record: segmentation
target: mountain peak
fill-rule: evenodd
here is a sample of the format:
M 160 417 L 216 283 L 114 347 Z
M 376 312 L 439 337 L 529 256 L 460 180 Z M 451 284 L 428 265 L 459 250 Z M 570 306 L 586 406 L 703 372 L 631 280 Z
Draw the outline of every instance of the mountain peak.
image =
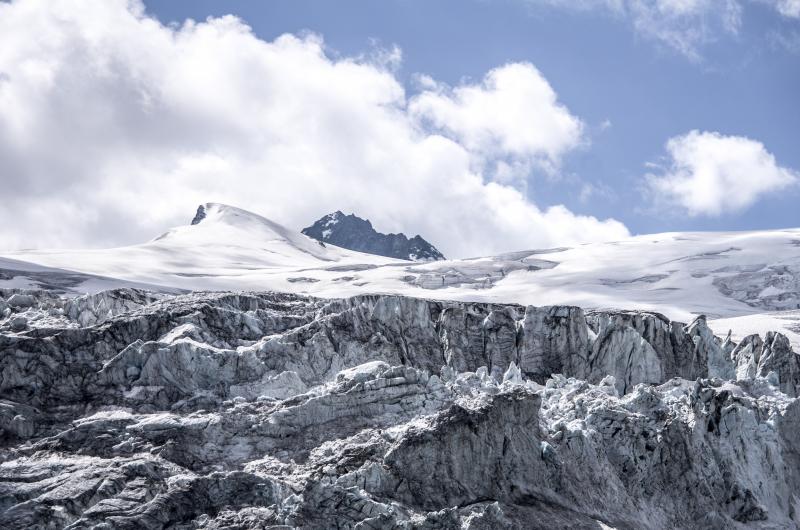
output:
M 262 218 L 259 215 L 236 207 L 220 203 L 208 202 L 198 206 L 195 215 L 190 224 L 193 226 L 199 224 L 208 218 L 208 222 L 215 220 L 223 220 L 227 218 L 243 217 Z
M 360 218 L 354 214 L 346 215 L 338 210 L 321 218 L 312 225 L 302 230 L 302 233 L 319 241 L 352 250 L 383 256 L 414 261 L 432 261 L 446 259 L 443 255 L 432 245 L 418 235 L 410 239 L 404 234 L 384 234 L 376 231 L 369 220 Z
M 195 215 L 191 222 L 191 225 L 196 225 L 200 223 L 206 216 L 205 207 L 205 205 L 200 205 L 198 207 Z
M 162 253 L 167 253 L 172 256 L 173 263 L 180 263 L 183 270 L 177 274 L 188 274 L 183 271 L 192 265 L 209 259 L 215 263 L 224 263 L 227 271 L 243 269 L 247 271 L 266 270 L 277 267 L 312 266 L 345 261 L 370 264 L 385 263 L 391 261 L 373 256 L 367 256 L 333 246 L 327 246 L 316 240 L 251 211 L 224 204 L 210 202 L 199 205 L 190 224 L 174 227 L 148 243 Z
M 271 220 L 253 212 L 225 204 L 210 202 L 199 205 L 195 215 L 191 222 L 191 226 L 199 225 L 202 222 L 204 226 L 219 223 L 239 227 L 263 227 L 282 234 L 290 230 Z

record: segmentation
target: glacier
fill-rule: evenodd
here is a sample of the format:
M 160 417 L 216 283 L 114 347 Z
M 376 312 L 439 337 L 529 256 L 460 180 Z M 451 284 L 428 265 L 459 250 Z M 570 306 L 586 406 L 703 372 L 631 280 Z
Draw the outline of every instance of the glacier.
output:
M 520 251 L 494 256 L 416 263 L 357 252 L 318 242 L 298 232 L 253 213 L 227 205 L 212 203 L 203 205 L 204 218 L 194 224 L 177 227 L 147 243 L 113 249 L 0 251 L 0 287 L 47 287 L 47 283 L 25 268 L 47 267 L 65 277 L 87 276 L 69 281 L 64 293 L 79 294 L 117 287 L 141 287 L 166 290 L 268 290 L 334 298 L 370 293 L 395 294 L 453 300 L 548 305 L 574 305 L 589 309 L 630 309 L 660 312 L 670 318 L 686 322 L 705 314 L 718 335 L 732 330 L 737 341 L 751 334 L 776 330 L 786 335 L 795 348 L 800 348 L 800 229 L 743 232 L 671 233 L 637 236 L 618 241 L 580 245 L 575 247 Z
M 795 528 L 800 521 L 797 493 L 800 482 L 800 364 L 786 337 L 778 333 L 737 342 L 713 335 L 702 316 L 685 325 L 645 311 L 586 311 L 574 306 L 542 306 L 430 300 L 393 295 L 361 295 L 337 300 L 274 292 L 200 292 L 173 294 L 126 288 L 71 298 L 40 290 L 3 290 L 0 326 L 0 527 L 16 528 Z
M 188 529 L 321 528 L 491 529 L 496 528 L 663 529 L 791 529 L 800 527 L 800 369 L 797 314 L 800 230 L 727 233 L 659 234 L 569 248 L 531 250 L 480 258 L 415 263 L 351 251 L 319 242 L 255 214 L 210 202 L 187 224 L 140 245 L 102 250 L 49 250 L 6 252 L 0 257 L 0 528 Z

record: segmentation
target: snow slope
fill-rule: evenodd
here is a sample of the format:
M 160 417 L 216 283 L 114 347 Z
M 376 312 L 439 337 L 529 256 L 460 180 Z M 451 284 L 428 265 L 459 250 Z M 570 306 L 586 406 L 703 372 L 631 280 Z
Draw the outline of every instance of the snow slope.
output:
M 206 204 L 205 217 L 197 224 L 176 228 L 148 243 L 115 249 L 5 252 L 7 258 L 122 280 L 190 289 L 235 290 L 243 289 L 288 291 L 324 296 L 345 296 L 367 292 L 396 293 L 429 298 L 508 302 L 536 305 L 571 304 L 587 308 L 619 308 L 656 310 L 675 320 L 689 321 L 695 314 L 707 314 L 716 332 L 723 334 L 734 325 L 736 337 L 772 329 L 785 331 L 795 344 L 800 344 L 800 229 L 742 232 L 700 233 L 670 233 L 638 236 L 614 242 L 590 244 L 569 248 L 523 251 L 488 257 L 415 264 L 328 246 L 250 212 L 219 204 Z
M 7 257 L 43 265 L 169 287 L 216 290 L 259 289 L 293 290 L 291 278 L 304 269 L 357 263 L 372 265 L 392 263 L 399 261 L 325 245 L 255 214 L 230 206 L 211 203 L 204 205 L 205 217 L 197 224 L 177 227 L 144 244 L 109 249 L 83 250 L 26 251 L 7 253 Z
M 72 295 L 97 292 L 122 287 L 128 287 L 177 293 L 182 290 L 175 288 L 166 288 L 162 286 L 101 276 L 39 265 L 14 259 L 0 257 L 0 289 L 44 289 L 60 294 Z

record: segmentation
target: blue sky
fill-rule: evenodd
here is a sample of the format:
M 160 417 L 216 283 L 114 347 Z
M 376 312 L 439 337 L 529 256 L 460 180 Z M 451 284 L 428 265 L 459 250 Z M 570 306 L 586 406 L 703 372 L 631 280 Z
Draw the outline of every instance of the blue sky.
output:
M 333 210 L 352 212 L 370 219 L 379 231 L 421 234 L 451 258 L 613 240 L 636 234 L 670 231 L 767 229 L 799 226 L 796 204 L 800 198 L 800 0 L 386 0 L 294 1 L 125 0 L 0 0 L 0 174 L 6 201 L 0 212 L 0 248 L 105 247 L 143 242 L 192 218 L 198 204 L 216 201 L 252 210 L 298 231 Z
M 322 35 L 330 49 L 350 56 L 368 52 L 375 43 L 400 46 L 404 56 L 397 76 L 413 91 L 413 74 L 425 73 L 454 86 L 465 79 L 478 80 L 490 69 L 500 64 L 524 61 L 533 63 L 549 81 L 564 104 L 587 124 L 590 144 L 565 157 L 560 179 L 533 174 L 528 195 L 540 205 L 563 203 L 575 212 L 620 219 L 634 234 L 678 230 L 732 230 L 787 227 L 800 225 L 797 188 L 766 195 L 744 211 L 716 216 L 692 216 L 652 208 L 642 202 L 640 179 L 648 170 L 645 164 L 662 160 L 666 139 L 696 129 L 752 138 L 763 143 L 781 166 L 800 170 L 800 45 L 794 51 L 779 43 L 780 37 L 800 43 L 800 21 L 781 15 L 768 4 L 742 3 L 741 26 L 736 35 L 721 30 L 698 46 L 698 60 L 635 30 L 626 17 L 602 10 L 572 10 L 517 1 L 440 0 L 422 3 L 405 0 L 332 2 L 301 0 L 267 2 L 190 0 L 146 0 L 147 9 L 165 23 L 233 13 L 246 21 L 260 37 L 270 40 L 283 33 L 313 32 Z M 606 191 L 581 200 L 579 182 L 591 184 Z

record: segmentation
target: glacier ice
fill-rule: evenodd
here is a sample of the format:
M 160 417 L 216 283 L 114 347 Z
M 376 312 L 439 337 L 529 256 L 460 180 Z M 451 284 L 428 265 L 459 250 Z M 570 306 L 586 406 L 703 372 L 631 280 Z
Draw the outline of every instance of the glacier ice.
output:
M 796 528 L 800 522 L 800 443 L 799 364 L 788 338 L 777 332 L 736 341 L 714 336 L 703 317 L 683 325 L 657 313 L 428 300 L 387 294 L 328 299 L 270 292 L 160 294 L 134 289 L 121 289 L 70 299 L 42 291 L 0 291 L 7 312 L 0 319 L 0 528 L 589 528 Z M 30 304 L 6 304 L 15 295 L 28 296 Z M 24 315 L 26 328 L 15 327 L 12 320 Z

